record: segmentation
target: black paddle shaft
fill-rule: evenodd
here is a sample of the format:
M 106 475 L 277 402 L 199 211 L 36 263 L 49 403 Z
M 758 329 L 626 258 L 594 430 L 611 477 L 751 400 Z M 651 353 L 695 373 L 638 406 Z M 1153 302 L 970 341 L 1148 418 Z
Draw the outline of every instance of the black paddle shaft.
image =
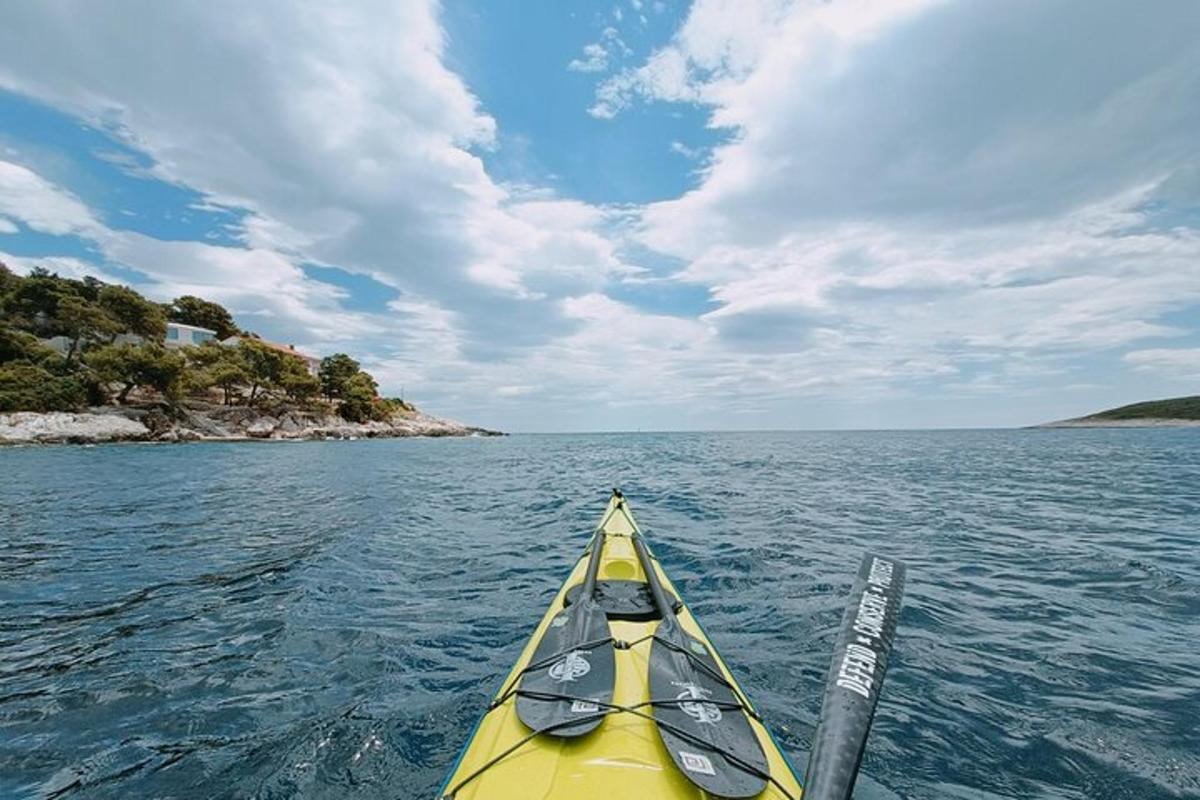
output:
M 588 566 L 582 591 L 579 598 L 579 602 L 589 602 L 594 600 L 595 590 L 602 557 L 602 553 L 606 535 L 602 530 L 598 530 L 594 536 Z
M 595 600 L 595 590 L 605 539 L 605 533 L 599 530 L 595 534 L 583 588 L 577 601 L 559 612 L 552 620 L 535 649 L 517 690 L 516 711 L 522 722 L 535 731 L 562 738 L 581 736 L 597 728 L 603 720 L 602 710 L 611 704 L 615 679 L 615 658 L 612 638 L 605 613 Z
M 889 655 L 898 623 L 906 575 L 905 565 L 896 560 L 869 553 L 864 558 L 852 590 L 837 640 L 805 780 L 804 800 L 847 800 L 851 797 L 887 668 Z
M 650 554 L 638 533 L 631 537 L 661 620 L 652 640 L 649 662 L 649 686 L 655 721 L 661 739 L 678 769 L 695 785 L 713 795 L 728 798 L 746 798 L 758 795 L 765 789 L 769 769 L 764 752 L 746 714 L 741 700 L 723 674 L 712 653 L 704 642 L 687 634 L 679 623 L 671 600 L 658 578 Z

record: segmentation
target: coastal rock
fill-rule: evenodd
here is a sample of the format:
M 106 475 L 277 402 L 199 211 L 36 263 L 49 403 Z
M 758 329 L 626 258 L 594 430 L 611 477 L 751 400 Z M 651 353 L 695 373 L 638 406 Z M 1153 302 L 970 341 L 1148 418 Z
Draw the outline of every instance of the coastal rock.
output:
M 155 437 L 156 441 L 167 442 L 180 442 L 199 441 L 205 438 L 199 432 L 185 428 L 179 428 L 166 431 Z
M 174 429 L 175 422 L 164 410 L 157 408 L 153 408 L 146 412 L 139 420 L 144 426 L 148 428 L 152 435 L 157 437 L 170 432 Z
M 278 425 L 275 430 L 273 435 L 279 438 L 295 438 L 304 434 L 305 427 L 302 421 L 292 414 L 288 414 L 281 418 Z
M 1200 427 L 1200 420 L 1192 419 L 1157 418 L 1128 419 L 1090 418 L 1079 418 L 1039 424 L 1032 427 L 1039 428 L 1142 428 L 1183 427 Z
M 189 409 L 194 415 L 203 416 L 210 420 L 218 422 L 230 430 L 235 430 L 251 424 L 261 416 L 254 408 L 246 406 L 217 406 L 197 405 Z
M 53 412 L 47 413 L 19 412 L 10 414 L 0 414 L 0 443 L 84 443 L 146 440 L 152 435 L 150 429 L 140 422 L 120 415 L 101 413 L 81 413 Z
M 252 438 L 269 438 L 275 430 L 280 421 L 275 418 L 270 416 L 264 416 L 245 427 L 244 431 L 246 435 Z
M 238 432 L 220 421 L 202 413 L 194 412 L 189 410 L 183 413 L 181 424 L 196 433 L 199 438 L 224 439 L 234 438 L 239 436 Z
M 81 443 L 134 441 L 185 442 L 203 440 L 212 441 L 322 439 L 348 440 L 389 437 L 502 435 L 415 411 L 406 411 L 387 420 L 351 423 L 323 409 L 279 402 L 268 407 L 226 406 L 188 400 L 182 406 L 172 407 L 160 403 L 125 406 L 95 407 L 84 413 L 38 413 L 28 412 L 0 415 L 0 444 L 29 443 Z

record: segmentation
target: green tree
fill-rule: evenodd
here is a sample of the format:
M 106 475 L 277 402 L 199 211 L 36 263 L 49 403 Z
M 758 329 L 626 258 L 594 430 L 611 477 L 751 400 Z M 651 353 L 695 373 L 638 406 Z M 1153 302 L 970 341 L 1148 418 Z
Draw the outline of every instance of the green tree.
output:
M 170 401 L 178 399 L 185 367 L 184 357 L 155 343 L 141 344 L 106 345 L 90 351 L 85 355 L 85 362 L 103 382 L 122 385 L 117 398 L 119 403 L 125 403 L 130 392 L 139 385 L 155 389 Z
M 56 327 L 71 341 L 65 359 L 65 365 L 70 366 L 82 346 L 103 341 L 110 341 L 121 329 L 121 325 L 97 305 L 77 295 L 62 296 L 57 305 Z
M 279 387 L 293 400 L 301 402 L 315 397 L 321 391 L 321 384 L 317 377 L 310 374 L 302 361 L 296 358 L 285 357 L 278 380 Z
M 93 302 L 98 302 L 101 290 L 108 285 L 93 276 L 86 276 L 81 280 L 63 279 L 71 286 L 74 291 L 86 300 Z
M 237 396 L 240 387 L 249 383 L 250 376 L 240 348 L 227 346 L 214 342 L 207 342 L 199 346 L 185 350 L 189 368 L 185 376 L 185 383 L 189 391 L 198 391 L 218 386 L 223 392 L 223 403 L 230 406 Z
M 284 366 L 284 360 L 290 357 L 254 339 L 242 339 L 237 347 L 245 364 L 250 388 L 248 402 L 253 403 L 262 391 L 273 389 L 278 385 Z
M 359 371 L 346 382 L 342 402 L 338 410 L 339 415 L 351 422 L 365 422 L 375 417 L 375 402 L 377 394 L 377 387 L 375 381 L 368 373 Z
M 52 360 L 57 359 L 58 355 L 54 350 L 44 345 L 33 335 L 0 321 L 0 364 L 19 360 L 43 364 Z
M 167 308 L 167 315 L 170 321 L 202 327 L 215 331 L 218 339 L 224 339 L 238 334 L 239 330 L 230 313 L 220 304 L 193 296 L 182 296 L 175 299 Z
M 48 337 L 64 333 L 57 323 L 60 302 L 67 297 L 81 297 L 73 285 L 41 268 L 35 268 L 29 275 L 22 278 L 18 277 L 14 285 L 3 295 L 3 313 L 14 326 L 44 337 Z
M 16 287 L 21 282 L 22 278 L 13 273 L 3 261 L 0 261 L 0 298 L 1 298 Z
M 13 362 L 0 365 L 0 412 L 30 411 L 35 412 L 68 411 L 80 409 L 86 401 L 86 391 L 78 379 L 72 376 L 59 376 L 38 365 L 26 362 Z
M 106 285 L 99 289 L 97 303 L 98 307 L 119 323 L 123 331 L 135 334 L 151 341 L 160 341 L 164 338 L 166 330 L 166 318 L 162 308 L 128 287 L 110 285 Z
M 322 359 L 319 367 L 318 374 L 322 392 L 328 400 L 344 397 L 347 382 L 361 370 L 359 363 L 344 353 L 337 353 Z
M 208 373 L 211 384 L 222 389 L 223 395 L 223 403 L 230 406 L 237 396 L 239 388 L 248 382 L 248 374 L 246 368 L 241 362 L 228 361 L 219 363 L 210 368 Z

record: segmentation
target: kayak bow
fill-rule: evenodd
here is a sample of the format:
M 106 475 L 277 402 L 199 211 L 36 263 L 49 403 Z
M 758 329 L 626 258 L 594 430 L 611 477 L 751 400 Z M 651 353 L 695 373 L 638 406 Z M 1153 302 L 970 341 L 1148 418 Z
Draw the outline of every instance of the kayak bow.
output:
M 441 800 L 614 800 L 618 798 L 759 798 L 763 800 L 799 800 L 802 792 L 798 777 L 722 659 L 650 551 L 621 493 L 615 489 L 601 523 L 468 741 L 440 791 Z M 855 695 L 824 718 L 817 734 L 821 751 L 851 769 L 826 767 L 816 751 L 808 769 L 825 787 L 819 797 L 849 797 L 882 679 L 882 668 L 869 685 L 869 708 L 855 704 L 863 689 L 847 682 L 837 663 L 854 641 L 840 637 L 825 706 L 843 701 L 838 679 Z M 899 586 L 888 606 L 878 653 L 884 666 L 899 607 Z M 851 602 L 857 607 L 865 590 L 862 577 Z M 858 618 L 848 609 L 846 627 L 851 628 Z M 872 680 L 860 670 L 855 680 Z M 869 555 L 877 566 L 887 559 Z

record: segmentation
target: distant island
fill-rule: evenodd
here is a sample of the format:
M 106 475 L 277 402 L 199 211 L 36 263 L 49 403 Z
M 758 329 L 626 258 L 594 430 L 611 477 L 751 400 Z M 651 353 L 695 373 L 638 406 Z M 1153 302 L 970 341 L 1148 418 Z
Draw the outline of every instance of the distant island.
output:
M 347 354 L 337 353 L 320 358 L 239 328 L 229 311 L 216 302 L 184 295 L 167 304 L 154 303 L 129 287 L 108 284 L 91 277 L 76 281 L 38 268 L 26 276 L 17 275 L 0 262 L 0 444 L 74 442 L 287 439 L 347 439 L 404 436 L 450 436 L 495 435 L 489 431 L 427 415 L 401 398 L 380 397 L 375 379 Z
M 1103 411 L 1083 417 L 1041 424 L 1035 427 L 1176 427 L 1200 426 L 1200 395 L 1134 403 Z

